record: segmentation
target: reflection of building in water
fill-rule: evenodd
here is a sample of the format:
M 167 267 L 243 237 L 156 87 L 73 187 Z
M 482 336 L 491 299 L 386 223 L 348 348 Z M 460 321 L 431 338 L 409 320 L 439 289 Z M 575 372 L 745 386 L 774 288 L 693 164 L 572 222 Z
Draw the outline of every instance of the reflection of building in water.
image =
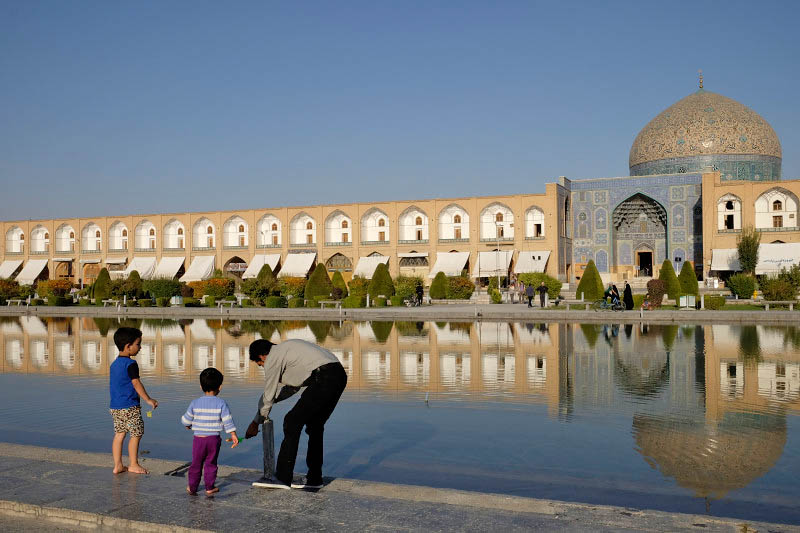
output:
M 797 401 L 800 396 L 800 364 L 796 363 L 772 362 L 774 363 L 758 363 L 758 392 L 759 396 L 780 401 Z
M 513 387 L 515 383 L 515 359 L 513 355 L 507 354 L 486 354 L 482 356 L 482 376 L 484 384 L 487 388 L 504 390 Z
M 363 356 L 363 374 L 366 381 L 372 384 L 386 385 L 389 381 L 391 376 L 391 357 L 389 353 L 385 351 L 366 351 Z
M 451 353 L 441 354 L 440 360 L 442 383 L 445 387 L 454 388 L 460 388 L 470 385 L 470 375 L 471 371 L 470 358 L 469 354 Z
M 416 352 L 401 352 L 400 357 L 400 372 L 401 378 L 406 385 L 427 385 L 430 378 L 430 358 L 428 353 Z
M 242 346 L 238 345 L 226 345 L 224 351 L 224 369 L 223 373 L 226 375 L 245 375 L 247 370 L 247 365 L 249 362 L 249 357 L 246 353 L 246 349 Z
M 332 349 L 332 351 L 342 365 L 349 377 L 352 373 L 352 352 L 339 349 Z

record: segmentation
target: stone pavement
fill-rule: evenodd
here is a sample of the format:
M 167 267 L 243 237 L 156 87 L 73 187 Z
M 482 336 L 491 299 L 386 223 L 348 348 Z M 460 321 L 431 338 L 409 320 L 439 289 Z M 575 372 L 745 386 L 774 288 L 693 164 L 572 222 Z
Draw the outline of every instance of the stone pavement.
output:
M 181 463 L 152 459 L 143 460 L 151 475 L 111 474 L 111 454 L 97 454 L 0 443 L 0 526 L 4 530 L 46 530 L 75 531 L 92 528 L 101 531 L 285 531 L 304 530 L 337 531 L 516 531 L 536 529 L 570 531 L 672 531 L 680 530 L 745 532 L 752 531 L 800 531 L 796 526 L 756 523 L 702 516 L 559 502 L 509 496 L 339 479 L 330 480 L 320 491 L 254 489 L 249 484 L 260 476 L 257 471 L 221 466 L 219 483 L 220 493 L 212 497 L 186 495 L 184 477 L 164 474 L 181 468 Z

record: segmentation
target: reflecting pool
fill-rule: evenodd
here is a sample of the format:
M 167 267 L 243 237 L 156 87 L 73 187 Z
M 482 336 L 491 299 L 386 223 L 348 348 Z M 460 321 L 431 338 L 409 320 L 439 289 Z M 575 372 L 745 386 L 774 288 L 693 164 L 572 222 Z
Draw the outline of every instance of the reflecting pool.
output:
M 256 338 L 278 341 L 297 338 L 319 343 L 338 356 L 349 376 L 348 388 L 326 429 L 325 475 L 584 502 L 738 517 L 799 524 L 800 429 L 800 327 L 710 325 L 616 325 L 504 322 L 345 322 L 186 320 L 131 320 L 21 317 L 0 319 L 0 424 L 2 441 L 107 452 L 113 431 L 108 413 L 107 369 L 116 356 L 112 336 L 119 324 L 139 327 L 143 332 L 142 348 L 137 358 L 146 388 L 161 404 L 147 421 L 142 447 L 152 457 L 189 460 L 191 435 L 178 421 L 190 400 L 201 394 L 197 375 L 206 367 L 215 366 L 226 375 L 222 395 L 228 402 L 241 433 L 254 415 L 264 371 L 249 362 L 247 347 Z M 221 463 L 260 468 L 260 438 L 221 452 Z M 273 418 L 280 421 L 295 399 L 276 405 Z M 297 470 L 303 471 L 305 457 L 299 456 Z

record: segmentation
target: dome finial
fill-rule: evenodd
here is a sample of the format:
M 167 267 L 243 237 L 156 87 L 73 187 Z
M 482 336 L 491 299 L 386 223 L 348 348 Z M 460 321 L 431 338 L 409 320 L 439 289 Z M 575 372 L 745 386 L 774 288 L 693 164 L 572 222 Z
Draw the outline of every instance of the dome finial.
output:
M 702 69 L 700 69 L 698 70 L 699 78 L 699 89 L 703 89 L 703 80 Z

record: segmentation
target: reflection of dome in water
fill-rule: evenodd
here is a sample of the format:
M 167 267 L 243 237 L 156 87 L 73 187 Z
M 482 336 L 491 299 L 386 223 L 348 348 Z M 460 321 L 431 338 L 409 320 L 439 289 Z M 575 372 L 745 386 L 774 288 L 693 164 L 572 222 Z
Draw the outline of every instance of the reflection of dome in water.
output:
M 669 355 L 662 350 L 655 350 L 648 353 L 630 352 L 622 352 L 614 355 L 614 378 L 620 388 L 624 391 L 634 396 L 645 397 L 654 395 L 669 382 Z
M 778 137 L 770 125 L 755 111 L 725 96 L 701 89 L 677 102 L 652 119 L 638 134 L 630 151 L 629 162 L 631 175 L 642 175 L 681 172 L 696 172 L 708 167 L 718 167 L 723 179 L 780 180 L 782 151 Z
M 695 496 L 719 499 L 730 491 L 742 488 L 771 470 L 781 456 L 787 439 L 785 417 L 776 415 L 731 413 L 726 415 L 720 425 L 715 428 L 706 425 L 705 420 L 692 421 L 649 417 L 638 415 L 634 417 L 633 426 L 638 451 L 653 468 L 658 468 L 664 476 L 673 478 L 680 486 L 694 491 Z

